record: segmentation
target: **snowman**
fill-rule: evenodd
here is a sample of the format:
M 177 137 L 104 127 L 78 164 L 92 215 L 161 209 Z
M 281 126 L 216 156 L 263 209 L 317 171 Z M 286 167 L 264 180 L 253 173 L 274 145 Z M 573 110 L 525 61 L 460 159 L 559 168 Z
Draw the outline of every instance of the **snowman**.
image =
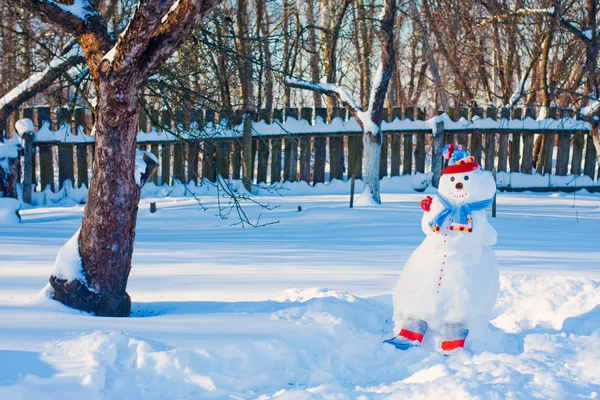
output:
M 466 338 L 470 334 L 470 339 L 483 338 L 499 291 L 499 275 L 498 264 L 491 246 L 496 243 L 497 234 L 486 218 L 485 210 L 492 202 L 497 188 L 491 173 L 482 170 L 474 158 L 459 146 L 447 145 L 444 149 L 444 156 L 448 161 L 448 166 L 442 171 L 437 194 L 433 199 L 429 196 L 420 203 L 423 210 L 422 229 L 427 236 L 406 263 L 397 284 L 394 296 L 394 319 L 399 335 L 385 342 L 403 350 L 421 345 L 427 330 L 441 333 L 441 348 L 445 353 L 464 347 Z

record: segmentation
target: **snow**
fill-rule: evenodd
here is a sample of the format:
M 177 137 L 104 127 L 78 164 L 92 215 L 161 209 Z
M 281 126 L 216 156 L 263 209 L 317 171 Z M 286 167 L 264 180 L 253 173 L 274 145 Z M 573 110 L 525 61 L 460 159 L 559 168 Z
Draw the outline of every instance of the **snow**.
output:
M 48 2 L 54 4 L 60 8 L 64 11 L 69 13 L 75 16 L 80 19 L 84 20 L 93 13 L 88 9 L 89 5 L 87 0 L 74 0 L 71 5 L 63 4 L 53 0 L 48 0 Z
M 19 135 L 23 137 L 26 133 L 35 131 L 34 125 L 32 120 L 28 118 L 22 118 L 24 119 L 19 119 L 15 124 L 15 128 Z
M 54 256 L 79 227 L 83 206 L 29 208 L 21 211 L 24 223 L 0 229 L 0 399 L 82 398 L 96 399 L 229 398 L 484 398 L 596 398 L 600 389 L 600 252 L 598 248 L 599 194 L 498 194 L 498 219 L 489 219 L 498 232 L 498 244 L 494 247 L 500 266 L 500 289 L 485 348 L 446 357 L 427 348 L 400 352 L 380 342 L 392 335 L 392 292 L 403 265 L 424 237 L 420 227 L 422 194 L 391 194 L 383 190 L 383 206 L 348 209 L 348 195 L 257 197 L 280 207 L 268 213 L 256 206 L 247 206 L 248 215 L 281 223 L 258 229 L 240 229 L 214 216 L 218 207 L 214 195 L 201 196 L 206 213 L 190 198 L 142 199 L 136 241 L 128 290 L 133 302 L 133 318 L 97 318 L 69 309 L 37 293 L 47 284 Z M 157 201 L 157 213 L 149 214 L 150 201 Z
M 38 83 L 51 69 L 56 68 L 67 61 L 71 57 L 76 55 L 81 52 L 79 45 L 74 45 L 69 51 L 68 53 L 63 56 L 58 56 L 53 59 L 45 70 L 40 72 L 35 73 L 11 90 L 0 99 L 0 108 L 4 107 L 31 87 Z M 66 7 L 73 7 L 79 2 L 75 2 L 73 6 L 64 5 L 57 3 L 61 8 Z
M 142 175 L 146 172 L 147 164 L 143 157 L 146 156 L 156 163 L 158 164 L 158 160 L 154 154 L 148 151 L 136 150 L 135 170 L 134 173 L 136 182 L 139 186 L 143 186 L 141 181 Z
M 16 213 L 20 210 L 21 206 L 20 202 L 18 200 L 11 198 L 0 198 L 0 226 L 12 225 L 13 224 L 18 224 L 20 221 L 19 215 Z
M 600 107 L 600 100 L 595 100 L 588 106 L 581 109 L 581 114 L 585 116 L 590 116 L 597 112 L 597 111 Z
M 423 131 L 429 133 L 435 131 L 437 122 L 443 122 L 444 131 L 468 130 L 472 131 L 491 129 L 510 132 L 516 130 L 576 130 L 587 131 L 591 130 L 591 125 L 587 122 L 570 118 L 536 120 L 529 117 L 522 120 L 494 120 L 490 118 L 476 118 L 471 122 L 462 117 L 459 121 L 454 121 L 446 114 L 423 121 L 401 120 L 397 118 L 391 122 L 383 121 L 381 125 L 381 132 Z M 338 117 L 334 118 L 330 123 L 326 123 L 318 116 L 314 125 L 305 120 L 289 117 L 282 123 L 278 121 L 270 125 L 264 121 L 252 122 L 255 137 L 280 136 L 286 136 L 292 134 L 305 135 L 362 133 L 362 129 L 354 118 L 344 121 Z M 226 121 L 215 123 L 209 122 L 201 130 L 195 129 L 174 133 L 164 131 L 158 132 L 154 128 L 149 132 L 139 131 L 138 136 L 138 143 L 171 142 L 205 137 L 226 139 L 241 137 L 243 133 L 243 124 L 229 128 Z M 63 127 L 55 132 L 48 127 L 43 128 L 43 133 L 36 133 L 35 142 L 90 143 L 95 141 L 95 135 L 75 135 Z M 380 132 L 371 120 L 370 113 L 359 111 L 362 121 L 366 121 L 367 131 L 371 131 L 375 135 Z
M 0 166 L 6 173 L 9 169 L 9 160 L 18 158 L 19 151 L 21 146 L 18 136 L 14 136 L 14 137 L 10 139 L 6 139 L 4 142 L 0 142 Z
M 52 275 L 60 279 L 63 279 L 70 282 L 77 280 L 87 285 L 82 266 L 81 258 L 79 252 L 78 242 L 80 229 L 65 243 L 65 244 L 59 251 L 54 264 Z

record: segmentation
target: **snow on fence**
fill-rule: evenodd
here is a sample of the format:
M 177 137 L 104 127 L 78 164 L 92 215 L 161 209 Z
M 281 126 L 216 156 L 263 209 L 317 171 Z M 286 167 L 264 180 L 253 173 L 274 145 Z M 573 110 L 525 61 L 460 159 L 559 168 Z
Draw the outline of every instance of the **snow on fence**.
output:
M 420 108 L 395 108 L 384 114 L 380 176 L 399 176 L 432 171 L 434 185 L 443 166 L 441 150 L 446 143 L 464 144 L 485 169 L 514 173 L 580 177 L 597 189 L 596 154 L 588 123 L 574 118 L 579 114 L 571 110 L 549 109 L 549 119 L 534 120 L 535 110 L 483 108 L 453 110 L 428 119 Z M 274 110 L 271 122 L 262 114 L 253 117 L 253 182 L 269 184 L 286 181 L 306 181 L 312 185 L 353 176 L 360 180 L 363 173 L 363 144 L 360 127 L 344 108 L 335 108 L 333 120 L 326 122 L 325 108 L 290 108 Z M 153 152 L 161 162 L 157 173 L 152 177 L 154 183 L 171 185 L 175 182 L 198 182 L 200 178 L 215 181 L 218 174 L 226 178 L 240 179 L 242 166 L 242 116 L 238 113 L 228 120 L 221 118 L 212 110 L 195 110 L 191 113 L 163 111 L 153 111 L 150 118 L 143 112 L 140 117 L 139 148 Z M 32 173 L 26 178 L 20 176 L 21 181 L 34 184 L 35 190 L 61 190 L 68 181 L 79 187 L 88 185 L 92 171 L 92 159 L 95 140 L 90 112 L 78 107 L 72 114 L 62 107 L 52 114 L 49 107 L 24 108 L 19 117 L 35 120 L 34 140 L 25 140 L 23 169 Z

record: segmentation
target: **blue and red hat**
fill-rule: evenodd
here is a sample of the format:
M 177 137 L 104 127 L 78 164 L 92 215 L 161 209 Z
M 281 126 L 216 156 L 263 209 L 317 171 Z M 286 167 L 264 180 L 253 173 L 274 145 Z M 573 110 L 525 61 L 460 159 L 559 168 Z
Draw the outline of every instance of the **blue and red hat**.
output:
M 442 174 L 449 174 L 469 172 L 481 168 L 474 157 L 469 155 L 467 151 L 463 149 L 462 145 L 455 146 L 452 144 L 444 146 L 443 153 L 444 158 L 448 160 L 448 166 L 442 170 Z

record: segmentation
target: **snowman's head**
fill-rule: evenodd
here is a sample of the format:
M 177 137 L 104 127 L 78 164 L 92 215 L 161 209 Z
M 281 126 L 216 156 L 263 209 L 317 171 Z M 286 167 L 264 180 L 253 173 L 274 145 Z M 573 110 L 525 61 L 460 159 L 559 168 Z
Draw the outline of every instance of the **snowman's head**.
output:
M 493 197 L 496 191 L 496 184 L 490 172 L 481 170 L 479 165 L 474 158 L 459 146 L 447 145 L 444 149 L 444 156 L 448 161 L 448 167 L 443 169 L 438 188 L 438 192 L 447 199 L 457 204 L 470 203 L 489 199 Z
M 447 174 L 441 176 L 438 188 L 439 193 L 448 200 L 458 204 L 471 203 L 489 199 L 493 197 L 496 191 L 496 185 L 494 179 L 489 171 L 485 171 L 478 169 L 467 172 Z

